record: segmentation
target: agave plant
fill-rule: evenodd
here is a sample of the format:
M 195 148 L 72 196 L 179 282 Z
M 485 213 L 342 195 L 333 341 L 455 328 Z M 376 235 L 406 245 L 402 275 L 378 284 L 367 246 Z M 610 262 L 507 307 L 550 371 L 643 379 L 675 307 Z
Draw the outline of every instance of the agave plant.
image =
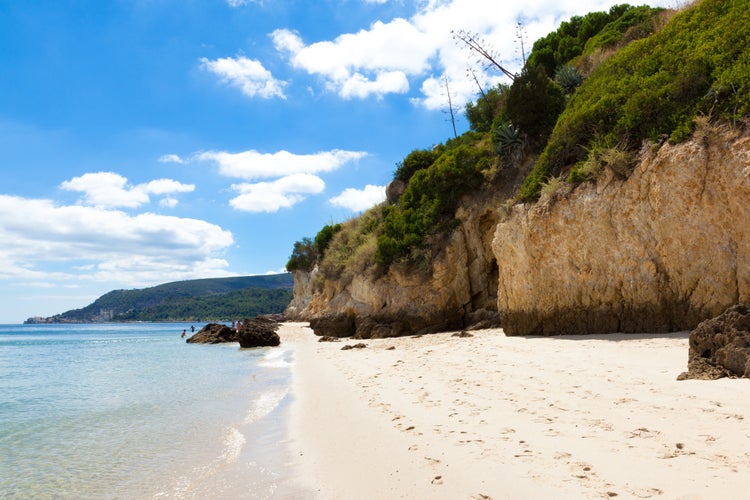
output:
M 520 129 L 510 122 L 502 122 L 494 129 L 495 145 L 496 151 L 502 155 L 507 155 L 513 162 L 520 162 L 523 158 L 524 149 L 526 144 L 525 135 Z
M 571 94 L 581 85 L 583 78 L 580 72 L 575 68 L 571 66 L 561 66 L 555 73 L 555 81 L 563 90 L 567 94 Z

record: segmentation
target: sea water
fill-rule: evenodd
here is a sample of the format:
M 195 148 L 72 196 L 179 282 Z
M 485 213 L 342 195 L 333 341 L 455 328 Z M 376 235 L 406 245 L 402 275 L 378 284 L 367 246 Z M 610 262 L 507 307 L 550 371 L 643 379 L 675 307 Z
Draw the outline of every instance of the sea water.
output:
M 284 414 L 289 401 L 292 350 L 283 348 L 240 349 L 237 343 L 209 345 L 187 344 L 180 334 L 192 325 L 173 322 L 81 325 L 0 325 L 0 498 L 296 498 L 308 496 L 292 484 L 292 467 L 284 432 Z

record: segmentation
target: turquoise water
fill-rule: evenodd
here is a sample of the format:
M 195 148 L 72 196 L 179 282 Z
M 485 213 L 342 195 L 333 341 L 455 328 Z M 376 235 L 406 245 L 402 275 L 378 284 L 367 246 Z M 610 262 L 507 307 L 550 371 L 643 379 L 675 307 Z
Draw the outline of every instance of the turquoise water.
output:
M 137 323 L 84 325 L 0 325 L 0 498 L 267 498 L 292 496 L 291 467 L 284 440 L 284 411 L 289 399 L 291 351 L 284 348 L 240 349 L 238 344 L 200 345 L 186 344 L 179 334 L 191 325 Z

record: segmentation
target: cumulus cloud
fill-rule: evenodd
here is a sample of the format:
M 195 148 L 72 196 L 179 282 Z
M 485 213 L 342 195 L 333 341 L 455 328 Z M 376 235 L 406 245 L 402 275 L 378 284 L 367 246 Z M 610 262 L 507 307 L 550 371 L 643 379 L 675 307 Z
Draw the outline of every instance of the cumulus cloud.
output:
M 273 153 L 263 153 L 253 150 L 236 153 L 232 153 L 221 151 L 210 151 L 199 153 L 193 156 L 198 160 L 214 162 L 219 168 L 219 172 L 225 176 L 250 180 L 255 179 L 289 176 L 295 174 L 312 174 L 333 171 L 345 165 L 357 161 L 368 154 L 361 151 L 348 151 L 336 149 L 335 150 L 319 152 L 314 154 L 294 154 L 284 150 Z
M 226 275 L 228 264 L 222 257 L 223 252 L 234 243 L 232 233 L 216 225 L 202 220 L 146 213 L 135 215 L 98 206 L 59 206 L 47 199 L 31 199 L 0 194 L 0 238 L 7 243 L 0 248 L 0 259 L 3 263 L 0 278 L 9 278 L 31 280 L 62 280 L 75 278 L 98 281 L 116 281 L 134 286 L 164 282 L 175 279 Z M 54 269 L 64 263 L 67 269 L 63 274 Z
M 87 173 L 63 182 L 60 186 L 63 190 L 83 192 L 82 203 L 103 208 L 135 208 L 150 202 L 150 195 L 167 195 L 175 193 L 192 192 L 196 187 L 191 184 L 185 184 L 169 179 L 159 179 L 133 186 L 128 184 L 127 178 L 112 172 L 96 172 L 94 173 Z
M 367 30 L 362 30 L 354 34 L 344 34 L 331 41 L 324 41 L 306 45 L 297 33 L 284 29 L 275 30 L 271 35 L 276 49 L 287 54 L 292 65 L 311 74 L 323 76 L 326 80 L 328 87 L 344 98 L 362 98 L 371 95 L 381 96 L 391 93 L 405 93 L 409 91 L 408 77 L 425 73 L 429 68 L 429 59 L 434 55 L 436 47 L 429 38 L 404 19 L 396 19 L 387 23 L 377 21 Z
M 240 88 L 243 93 L 249 97 L 260 97 L 266 99 L 277 97 L 285 99 L 284 89 L 286 82 L 276 79 L 259 61 L 240 56 L 235 58 L 230 57 L 211 60 L 204 58 L 200 58 L 202 68 L 219 76 L 224 83 Z
M 334 205 L 348 209 L 355 212 L 362 212 L 384 201 L 386 197 L 385 186 L 368 185 L 363 189 L 347 188 L 337 196 L 330 199 L 329 202 Z
M 522 22 L 525 43 L 524 51 L 527 56 L 534 41 L 555 29 L 561 21 L 596 10 L 608 10 L 618 0 L 539 0 L 505 5 L 501 8 L 488 8 L 486 0 L 417 1 L 417 9 L 411 17 L 373 22 L 368 29 L 339 35 L 333 39 L 307 43 L 298 32 L 287 29 L 278 29 L 271 34 L 275 48 L 289 59 L 291 66 L 323 79 L 327 89 L 346 99 L 409 93 L 418 88 L 411 99 L 414 104 L 430 109 L 446 108 L 447 96 L 443 75 L 448 79 L 452 101 L 461 104 L 475 100 L 479 90 L 475 81 L 465 75 L 467 66 L 472 65 L 479 82 L 485 89 L 509 79 L 479 59 L 464 46 L 453 39 L 450 32 L 462 30 L 476 34 L 503 65 L 513 72 L 519 71 L 523 63 L 516 29 L 518 22 Z M 383 3 L 387 0 L 364 0 L 368 3 Z M 652 4 L 665 4 L 667 0 L 655 0 Z
M 307 194 L 319 194 L 326 188 L 323 180 L 312 174 L 297 173 L 283 177 L 272 182 L 244 183 L 232 185 L 232 189 L 240 193 L 230 201 L 230 205 L 237 210 L 257 213 L 262 212 L 272 213 L 284 208 L 289 208 L 304 200 Z

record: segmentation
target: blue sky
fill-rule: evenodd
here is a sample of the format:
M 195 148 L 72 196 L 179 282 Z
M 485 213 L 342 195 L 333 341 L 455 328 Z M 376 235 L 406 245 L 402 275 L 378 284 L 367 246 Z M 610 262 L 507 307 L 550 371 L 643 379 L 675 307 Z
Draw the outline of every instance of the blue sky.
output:
M 530 0 L 514 3 L 473 0 L 398 1 L 394 0 L 0 0 L 0 239 L 0 323 L 16 323 L 34 315 L 47 316 L 87 305 L 108 290 L 149 286 L 184 279 L 282 272 L 296 240 L 314 236 L 323 225 L 346 220 L 381 201 L 398 162 L 414 149 L 430 147 L 452 137 L 445 83 L 447 79 L 460 133 L 468 128 L 462 109 L 478 95 L 477 84 L 466 76 L 470 65 L 485 89 L 502 80 L 501 75 L 477 65 L 473 56 L 450 37 L 453 29 L 477 33 L 511 70 L 519 69 L 521 57 L 515 23 L 523 22 L 527 47 L 572 15 L 607 9 L 618 1 Z M 675 6 L 668 0 L 650 5 Z

